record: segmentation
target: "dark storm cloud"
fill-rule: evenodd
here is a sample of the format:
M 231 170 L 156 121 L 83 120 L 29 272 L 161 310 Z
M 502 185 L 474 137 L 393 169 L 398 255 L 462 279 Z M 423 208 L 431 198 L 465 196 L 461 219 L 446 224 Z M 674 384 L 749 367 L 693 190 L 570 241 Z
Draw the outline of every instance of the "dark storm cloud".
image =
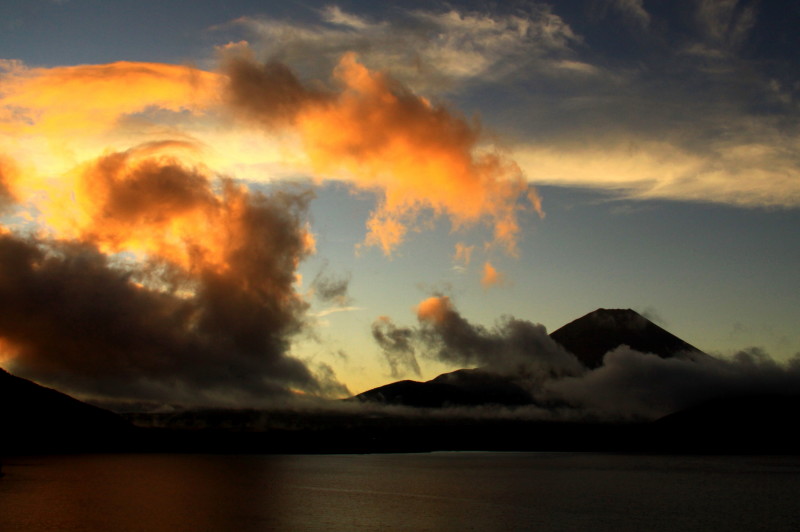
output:
M 470 323 L 460 315 L 447 297 L 435 296 L 424 301 L 416 308 L 420 325 L 417 335 L 428 353 L 441 361 L 461 365 L 478 365 L 498 373 L 523 376 L 550 377 L 579 374 L 584 370 L 578 360 L 549 337 L 544 326 L 511 317 L 503 317 L 492 329 Z
M 344 306 L 352 302 L 348 294 L 349 284 L 351 279 L 351 275 L 341 275 L 339 276 L 327 273 L 323 269 L 314 279 L 311 284 L 314 296 L 323 302 Z
M 324 95 L 305 86 L 286 64 L 276 61 L 272 61 L 262 64 L 255 62 L 246 54 L 228 53 L 223 60 L 223 71 L 227 74 L 228 78 L 225 94 L 228 104 L 244 119 L 257 122 L 268 127 L 278 127 L 292 122 L 297 113 L 312 101 L 323 101 Z
M 72 242 L 28 241 L 6 234 L 0 241 L 0 334 L 15 355 L 10 365 L 15 372 L 80 394 L 197 403 L 255 403 L 293 388 L 319 394 L 343 390 L 329 368 L 321 367 L 319 379 L 306 364 L 289 355 L 290 339 L 303 328 L 307 304 L 294 290 L 296 266 L 312 249 L 305 225 L 305 211 L 311 196 L 308 192 L 276 191 L 269 195 L 250 192 L 226 180 L 214 183 L 201 173 L 170 157 L 147 150 L 109 155 L 84 168 L 76 193 L 89 204 Z M 145 263 L 98 252 L 98 245 L 106 251 L 133 251 L 146 255 Z
M 372 334 L 390 365 L 393 377 L 398 377 L 407 370 L 422 374 L 416 356 L 417 352 L 429 358 L 459 367 L 478 366 L 490 372 L 538 382 L 544 379 L 582 373 L 584 369 L 574 356 L 565 350 L 548 336 L 544 326 L 505 316 L 492 329 L 471 323 L 460 315 L 446 296 L 434 296 L 422 302 L 417 309 L 419 327 L 397 327 L 389 317 L 380 317 L 372 324 Z
M 417 361 L 413 344 L 416 334 L 412 328 L 397 327 L 388 317 L 382 316 L 373 322 L 371 328 L 373 337 L 380 347 L 384 356 L 389 364 L 392 377 L 398 378 L 411 371 L 418 376 L 422 375 Z
M 206 280 L 194 299 L 139 287 L 130 274 L 111 268 L 106 257 L 86 245 L 53 245 L 45 249 L 5 234 L 0 240 L 0 292 L 3 303 L 0 333 L 17 353 L 11 366 L 17 374 L 85 394 L 173 401 L 235 401 L 240 398 L 256 399 L 285 390 L 286 385 L 315 389 L 317 382 L 302 362 L 286 356 L 286 334 L 300 323 L 291 311 L 272 311 L 220 278 Z
M 339 381 L 333 369 L 330 365 L 323 363 L 319 363 L 315 369 L 314 375 L 316 382 L 313 390 L 319 395 L 330 397 L 347 397 L 352 395 L 347 386 Z

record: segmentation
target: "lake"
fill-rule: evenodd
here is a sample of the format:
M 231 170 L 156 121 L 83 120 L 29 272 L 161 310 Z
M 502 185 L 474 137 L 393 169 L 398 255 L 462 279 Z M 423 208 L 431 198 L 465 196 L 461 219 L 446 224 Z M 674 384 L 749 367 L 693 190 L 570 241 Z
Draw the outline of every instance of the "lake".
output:
M 800 530 L 800 457 L 658 456 L 567 453 L 458 453 L 365 455 L 89 455 L 6 458 L 0 483 L 0 531 L 216 531 L 397 530 L 420 531 L 511 530 L 563 531 L 578 530 L 655 531 L 722 530 Z

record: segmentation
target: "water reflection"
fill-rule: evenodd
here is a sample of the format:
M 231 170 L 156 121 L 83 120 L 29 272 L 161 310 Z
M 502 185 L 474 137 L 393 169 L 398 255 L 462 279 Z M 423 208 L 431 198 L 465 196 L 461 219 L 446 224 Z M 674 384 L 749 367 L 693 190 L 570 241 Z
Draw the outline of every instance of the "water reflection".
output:
M 794 458 L 654 457 L 554 454 L 435 453 L 418 455 L 310 456 L 113 455 L 18 458 L 7 460 L 0 486 L 0 530 L 118 531 L 279 530 L 577 530 L 591 528 L 597 530 L 751 530 L 768 525 L 769 530 L 795 530 L 800 523 L 793 495 L 800 486 L 800 460 Z

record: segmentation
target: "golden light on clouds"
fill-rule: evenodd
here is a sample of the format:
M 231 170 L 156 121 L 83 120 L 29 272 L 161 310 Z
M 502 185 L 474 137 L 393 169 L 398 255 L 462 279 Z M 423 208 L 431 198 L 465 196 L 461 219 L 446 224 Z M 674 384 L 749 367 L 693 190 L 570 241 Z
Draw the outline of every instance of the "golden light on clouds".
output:
M 272 63 L 263 66 L 254 63 L 245 54 L 227 58 L 226 64 L 230 80 L 226 98 L 242 119 L 262 124 L 268 132 L 287 130 L 296 134 L 315 177 L 320 180 L 335 179 L 378 194 L 378 205 L 368 221 L 365 244 L 377 246 L 388 255 L 401 244 L 410 228 L 417 228 L 416 220 L 425 210 L 448 217 L 455 230 L 482 222 L 494 227 L 494 240 L 512 254 L 515 250 L 519 230 L 518 211 L 526 207 L 519 200 L 537 200 L 517 166 L 495 150 L 482 146 L 480 128 L 444 107 L 417 95 L 383 73 L 370 70 L 358 62 L 355 54 L 345 54 L 333 72 L 334 89 L 307 88 L 283 65 Z
M 32 133 L 59 137 L 66 132 L 90 132 L 109 129 L 121 116 L 156 108 L 177 111 L 185 110 L 199 112 L 209 107 L 217 97 L 219 77 L 215 74 L 191 67 L 156 63 L 117 62 L 103 65 L 84 65 L 48 68 L 15 68 L 3 76 L 3 91 L 0 103 L 3 108 L 3 131 L 19 134 Z
M 494 328 L 467 322 L 444 295 L 419 301 L 410 287 L 456 295 L 480 320 L 506 305 L 553 325 L 610 295 L 623 307 L 663 306 L 665 316 L 688 304 L 706 317 L 707 302 L 684 282 L 682 298 L 667 289 L 675 273 L 661 260 L 642 270 L 648 258 L 666 254 L 697 272 L 713 272 L 708 291 L 731 299 L 712 334 L 724 339 L 736 305 L 783 328 L 794 303 L 789 296 L 755 305 L 765 292 L 762 278 L 780 287 L 797 284 L 785 262 L 800 195 L 797 62 L 779 46 L 759 46 L 765 28 L 786 41 L 794 25 L 773 24 L 781 9 L 709 8 L 711 1 L 696 2 L 678 21 L 668 9 L 650 13 L 641 1 L 610 0 L 599 12 L 537 1 L 516 7 L 447 5 L 350 11 L 345 7 L 266 9 L 210 6 L 204 16 L 173 22 L 187 31 L 161 32 L 155 41 L 128 24 L 112 44 L 63 18 L 58 36 L 20 14 L 16 38 L 0 63 L 0 299 L 6 303 L 0 322 L 0 352 L 35 377 L 110 394 L 164 398 L 183 388 L 189 401 L 242 393 L 248 401 L 274 392 L 343 393 L 331 370 L 354 375 L 371 349 L 364 315 L 402 312 L 414 305 L 419 324 L 406 328 L 380 318 L 372 332 L 391 365 L 420 373 L 401 353 L 443 352 L 435 363 L 487 363 L 471 348 L 478 342 L 496 352 L 519 352 L 547 336 L 514 318 L 499 320 Z M 651 291 L 603 288 L 585 268 L 559 268 L 559 264 L 598 264 L 620 273 L 615 277 L 646 280 Z M 629 230 L 644 236 L 643 261 L 629 262 L 615 251 Z M 678 221 L 701 227 L 677 240 L 669 229 Z M 523 283 L 538 294 L 519 302 L 519 290 L 489 290 Z M 537 279 L 511 278 L 515 256 Z M 549 187 L 553 205 L 544 205 L 531 183 Z M 619 49 L 591 28 L 614 28 Z M 468 348 L 462 355 L 439 341 L 449 336 Z M 78 5 L 51 6 L 53 13 L 78 15 Z M 80 44 L 74 47 L 47 46 L 53 36 Z M 164 59 L 165 63 L 115 60 L 121 58 Z M 644 29 L 657 30 L 658 39 L 642 39 Z M 763 266 L 764 277 L 745 276 Z
M 510 251 L 514 251 L 519 228 L 516 215 L 518 199 L 528 191 L 527 183 L 514 163 L 493 152 L 478 153 L 479 131 L 477 127 L 449 111 L 403 89 L 381 73 L 372 72 L 357 62 L 354 55 L 346 54 L 336 69 L 335 78 L 345 87 L 335 101 L 316 103 L 298 114 L 297 123 L 313 165 L 320 174 L 347 175 L 359 187 L 382 190 L 384 199 L 370 219 L 366 243 L 379 246 L 387 255 L 400 244 L 409 226 L 422 209 L 429 208 L 438 214 L 447 214 L 455 229 L 487 219 L 495 226 L 495 239 Z
M 52 68 L 13 68 L 4 77 L 2 128 L 5 133 L 0 149 L 34 168 L 15 189 L 25 201 L 47 189 L 48 205 L 66 201 L 56 190 L 75 192 L 88 160 L 106 156 L 108 152 L 127 152 L 131 146 L 168 141 L 196 147 L 180 157 L 191 157 L 191 165 L 207 173 L 251 170 L 253 175 L 232 175 L 254 181 L 271 180 L 270 169 L 281 175 L 308 173 L 317 181 L 337 179 L 376 194 L 379 203 L 366 224 L 365 245 L 377 247 L 389 256 L 404 240 L 410 228 L 419 229 L 417 218 L 425 211 L 448 218 L 455 230 L 481 223 L 494 227 L 494 242 L 514 254 L 519 231 L 519 209 L 540 209 L 538 198 L 514 162 L 482 143 L 479 125 L 419 96 L 381 72 L 372 71 L 360 64 L 354 54 L 345 54 L 333 73 L 332 88 L 306 87 L 285 64 L 257 65 L 239 45 L 227 50 L 222 73 L 207 72 L 192 67 L 132 62 Z M 81 225 L 87 208 L 78 197 L 70 214 L 73 225 Z M 51 213 L 42 217 L 63 230 L 66 222 Z M 260 137 L 254 125 L 261 124 Z

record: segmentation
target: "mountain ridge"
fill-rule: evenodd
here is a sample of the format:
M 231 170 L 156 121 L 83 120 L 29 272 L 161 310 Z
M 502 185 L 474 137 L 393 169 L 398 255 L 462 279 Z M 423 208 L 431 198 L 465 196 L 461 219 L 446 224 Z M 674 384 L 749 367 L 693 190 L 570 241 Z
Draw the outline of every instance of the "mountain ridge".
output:
M 60 452 L 65 450 L 102 448 L 133 429 L 132 425 L 117 414 L 81 401 L 61 392 L 13 375 L 0 367 L 0 428 L 3 434 L 0 451 L 9 452 L 43 452 L 51 449 Z

